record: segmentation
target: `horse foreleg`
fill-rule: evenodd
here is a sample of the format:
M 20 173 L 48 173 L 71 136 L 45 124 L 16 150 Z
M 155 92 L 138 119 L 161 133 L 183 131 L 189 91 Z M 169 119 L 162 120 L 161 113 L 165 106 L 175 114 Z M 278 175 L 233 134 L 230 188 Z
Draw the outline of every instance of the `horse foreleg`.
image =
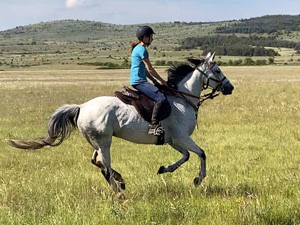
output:
M 199 186 L 204 178 L 206 177 L 206 157 L 205 153 L 200 147 L 196 145 L 192 139 L 188 136 L 189 137 L 181 138 L 177 139 L 181 141 L 175 144 L 179 145 L 182 148 L 193 152 L 199 156 L 200 160 L 200 169 L 199 176 L 194 179 L 194 184 L 195 186 Z
M 194 184 L 196 187 L 200 185 L 202 181 L 206 176 L 206 156 L 204 151 L 200 148 L 199 147 L 200 151 L 201 152 L 194 152 L 199 155 L 200 159 L 200 170 L 199 177 L 196 177 L 194 180 Z
M 181 159 L 174 163 L 175 164 L 170 165 L 166 168 L 163 166 L 160 167 L 158 171 L 158 174 L 162 174 L 168 172 L 173 172 L 181 166 L 181 165 L 189 160 L 189 157 L 190 155 L 188 151 L 175 144 L 170 144 L 174 149 L 180 152 L 183 156 Z

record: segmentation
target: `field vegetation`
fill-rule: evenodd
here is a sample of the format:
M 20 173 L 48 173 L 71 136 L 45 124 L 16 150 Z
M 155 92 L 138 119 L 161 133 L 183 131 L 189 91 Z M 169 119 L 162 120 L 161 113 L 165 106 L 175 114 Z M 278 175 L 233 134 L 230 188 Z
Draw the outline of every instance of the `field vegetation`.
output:
M 217 36 L 213 36 L 193 37 L 187 38 L 182 42 L 182 46 L 178 48 L 191 49 L 197 47 L 201 47 L 205 54 L 209 52 L 211 48 L 215 49 L 216 54 L 220 55 L 243 56 L 279 56 L 278 52 L 277 52 L 272 49 L 265 48 L 264 46 L 282 48 L 280 47 L 289 48 L 293 48 L 298 51 L 298 48 L 300 51 L 300 43 L 289 41 L 277 40 L 275 36 L 266 38 L 266 37 L 251 36 L 249 37 L 239 37 L 235 35 L 225 36 L 215 35 Z
M 199 161 L 196 155 L 191 154 L 190 160 L 173 174 L 156 175 L 158 167 L 175 162 L 181 156 L 169 146 L 138 145 L 118 139 L 113 139 L 112 152 L 112 166 L 121 173 L 127 184 L 126 201 L 117 200 L 99 170 L 90 163 L 93 150 L 80 134 L 76 132 L 60 146 L 55 148 L 47 148 L 35 151 L 24 151 L 10 147 L 4 139 L 11 138 L 25 139 L 45 135 L 48 118 L 56 108 L 66 103 L 80 104 L 97 96 L 111 95 L 124 84 L 128 84 L 129 70 L 49 70 L 27 71 L 0 71 L 0 90 L 1 106 L 0 129 L 0 224 L 157 224 L 300 224 L 300 184 L 299 173 L 300 157 L 299 153 L 300 141 L 299 120 L 300 72 L 296 66 L 279 66 L 245 67 L 220 67 L 236 87 L 232 96 L 220 96 L 213 100 L 209 100 L 202 105 L 199 112 L 198 127 L 192 135 L 193 139 L 207 152 L 207 177 L 199 188 L 193 187 L 193 179 L 198 172 Z M 161 75 L 166 76 L 165 70 L 158 70 Z
M 173 64 L 184 62 L 190 57 L 201 59 L 207 51 L 217 51 L 220 46 L 211 43 L 184 48 L 184 40 L 223 40 L 238 42 L 243 40 L 249 51 L 258 46 L 273 55 L 260 54 L 252 55 L 218 53 L 216 59 L 225 75 L 231 80 L 235 88 L 232 96 L 219 96 L 213 100 L 206 101 L 199 110 L 198 127 L 191 137 L 207 152 L 207 176 L 200 187 L 193 187 L 193 179 L 199 171 L 199 161 L 196 155 L 191 154 L 190 160 L 173 174 L 156 175 L 160 166 L 166 166 L 181 158 L 180 154 L 168 146 L 138 145 L 114 138 L 111 150 L 112 156 L 112 167 L 121 173 L 126 183 L 126 200 L 120 201 L 111 190 L 98 168 L 91 164 L 92 149 L 79 132 L 75 132 L 61 146 L 33 151 L 24 151 L 10 147 L 5 140 L 10 138 L 23 139 L 39 137 L 45 134 L 48 120 L 54 110 L 64 104 L 80 104 L 98 96 L 111 95 L 128 83 L 130 59 L 129 47 L 138 25 L 117 25 L 91 21 L 68 20 L 38 23 L 0 32 L 0 169 L 0 224 L 16 225 L 23 224 L 129 224 L 266 224 L 300 224 L 300 192 L 299 171 L 300 163 L 299 98 L 300 94 L 299 49 L 299 16 L 278 15 L 233 21 L 226 21 L 210 23 L 177 21 L 151 24 L 157 34 L 149 50 L 152 62 L 163 77 L 167 77 L 166 68 Z M 268 41 L 263 44 L 246 41 L 253 40 Z
M 269 64 L 284 65 L 299 65 L 300 61 L 299 48 L 299 16 L 277 15 L 234 21 L 225 21 L 209 23 L 199 22 L 183 22 L 177 21 L 165 23 L 150 24 L 156 32 L 153 44 L 149 47 L 152 63 L 156 66 L 167 66 L 185 61 L 187 57 L 201 58 L 208 51 L 217 51 L 218 55 L 223 57 L 219 61 L 224 65 L 265 65 Z M 0 70 L 10 71 L 23 70 L 58 69 L 62 70 L 75 69 L 84 70 L 126 68 L 130 65 L 130 55 L 129 51 L 131 41 L 135 40 L 135 33 L 138 25 L 118 25 L 91 21 L 69 20 L 62 20 L 17 27 L 6 31 L 0 31 Z M 249 56 L 256 63 L 244 63 Z M 205 38 L 206 44 L 194 43 Z M 266 28 L 264 31 L 258 27 Z

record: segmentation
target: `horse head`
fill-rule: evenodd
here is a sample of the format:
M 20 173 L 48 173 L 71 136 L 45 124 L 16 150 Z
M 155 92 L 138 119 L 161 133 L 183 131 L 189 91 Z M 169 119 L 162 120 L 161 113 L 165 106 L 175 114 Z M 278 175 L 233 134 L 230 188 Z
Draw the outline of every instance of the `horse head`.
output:
M 196 70 L 197 70 L 201 73 L 200 74 L 204 76 L 203 83 L 204 89 L 208 88 L 209 87 L 213 89 L 213 92 L 216 92 L 221 91 L 224 95 L 228 95 L 232 94 L 234 87 L 226 77 L 218 66 L 218 64 L 214 61 L 215 55 L 215 53 L 211 54 L 209 52 L 205 59 L 201 61 L 201 63 L 197 65 Z

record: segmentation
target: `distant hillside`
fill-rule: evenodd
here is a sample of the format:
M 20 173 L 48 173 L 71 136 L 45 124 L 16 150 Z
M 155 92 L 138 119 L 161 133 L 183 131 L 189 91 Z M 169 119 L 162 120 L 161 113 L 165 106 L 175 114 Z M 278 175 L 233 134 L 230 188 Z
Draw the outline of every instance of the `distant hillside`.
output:
M 23 40 L 30 39 L 36 41 L 46 41 L 44 40 L 53 41 L 87 41 L 93 39 L 105 38 L 124 35 L 128 35 L 128 30 L 130 30 L 131 26 L 121 26 L 110 24 L 98 22 L 91 21 L 69 20 L 61 20 L 59 21 L 48 22 L 25 26 L 19 26 L 13 29 L 8 30 L 0 32 L 0 36 L 4 39 L 14 39 Z
M 70 20 L 58 20 L 60 21 L 46 22 L 25 26 L 21 26 L 8 30 L 0 32 L 0 44 L 3 43 L 19 42 L 23 43 L 30 42 L 58 41 L 65 42 L 87 42 L 93 40 L 103 41 L 108 43 L 112 42 L 115 43 L 132 41 L 135 37 L 135 31 L 139 25 L 118 25 L 92 21 Z M 166 23 L 158 23 L 150 24 L 154 29 L 157 34 L 154 38 L 164 45 L 179 45 L 183 39 L 190 37 L 199 37 L 208 35 L 241 33 L 248 34 L 269 34 L 284 35 L 292 31 L 300 31 L 300 15 L 296 16 L 284 15 L 275 15 L 273 16 L 264 16 L 255 18 L 230 21 L 225 21 L 212 23 L 194 22 L 180 22 L 178 21 Z M 289 37 L 284 36 L 283 39 L 289 39 Z
M 285 41 L 278 41 L 273 38 L 267 38 L 251 36 L 252 37 L 238 37 L 234 35 L 228 36 L 223 36 L 218 35 L 214 36 L 209 36 L 194 38 L 188 38 L 184 40 L 182 44 L 182 48 L 187 49 L 192 49 L 196 47 L 201 47 L 205 54 L 211 51 L 215 51 L 217 55 L 232 56 L 269 56 L 273 57 L 279 55 L 272 49 L 266 49 L 261 46 L 276 47 L 295 47 L 296 44 L 291 42 Z
M 173 22 L 146 24 L 152 26 L 156 34 L 150 47 L 152 63 L 157 66 L 164 66 L 182 62 L 191 57 L 201 58 L 207 51 L 216 51 L 223 65 L 240 65 L 245 59 L 247 66 L 254 63 L 246 57 L 253 57 L 260 65 L 269 63 L 282 64 L 291 64 L 298 65 L 300 61 L 300 16 L 289 16 L 280 15 L 276 16 L 266 16 L 248 19 L 217 22 L 183 22 L 177 21 Z M 92 21 L 70 20 L 58 20 L 60 21 L 45 22 L 24 26 L 19 26 L 13 29 L 0 32 L 0 70 L 9 70 L 29 68 L 54 68 L 58 69 L 71 68 L 84 68 L 88 67 L 101 68 L 128 68 L 130 61 L 130 42 L 136 39 L 135 32 L 141 24 L 127 25 L 118 25 Z
M 243 33 L 247 34 L 258 33 L 266 33 L 270 34 L 279 32 L 283 32 L 300 31 L 300 15 L 295 16 L 287 15 L 267 15 L 269 16 L 257 17 L 258 18 L 245 19 L 241 20 L 224 27 L 219 27 L 216 29 L 216 33 Z
M 125 42 L 135 39 L 135 33 L 139 25 L 118 25 L 91 21 L 69 20 L 62 20 L 58 21 L 48 22 L 25 26 L 21 26 L 8 30 L 0 32 L 0 42 L 8 42 L 12 41 L 16 42 L 37 41 L 61 41 L 70 42 L 74 41 L 79 42 L 85 42 L 93 40 L 96 40 L 108 42 Z M 193 24 L 187 23 L 176 22 L 172 23 L 158 23 L 150 24 L 154 29 L 157 34 L 155 38 L 158 39 L 166 44 L 175 42 L 177 43 L 184 38 L 195 35 L 198 36 L 206 35 L 211 32 L 214 32 L 215 28 L 221 24 L 215 23 L 207 23 L 203 25 L 200 23 Z

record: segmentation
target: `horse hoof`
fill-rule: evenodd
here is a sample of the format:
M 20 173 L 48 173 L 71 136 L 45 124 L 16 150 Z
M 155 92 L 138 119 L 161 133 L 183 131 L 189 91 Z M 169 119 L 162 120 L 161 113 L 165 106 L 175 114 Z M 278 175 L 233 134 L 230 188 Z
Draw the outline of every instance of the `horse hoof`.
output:
M 125 190 L 125 183 L 120 183 L 120 186 L 122 190 Z
M 161 174 L 165 173 L 166 169 L 164 166 L 161 166 L 158 171 L 157 174 Z
M 199 178 L 201 177 L 197 177 L 194 179 L 194 183 L 195 187 L 198 187 L 201 183 L 203 179 Z
M 125 201 L 126 199 L 126 197 L 124 193 L 120 192 L 118 194 L 117 192 L 115 199 L 121 201 Z

